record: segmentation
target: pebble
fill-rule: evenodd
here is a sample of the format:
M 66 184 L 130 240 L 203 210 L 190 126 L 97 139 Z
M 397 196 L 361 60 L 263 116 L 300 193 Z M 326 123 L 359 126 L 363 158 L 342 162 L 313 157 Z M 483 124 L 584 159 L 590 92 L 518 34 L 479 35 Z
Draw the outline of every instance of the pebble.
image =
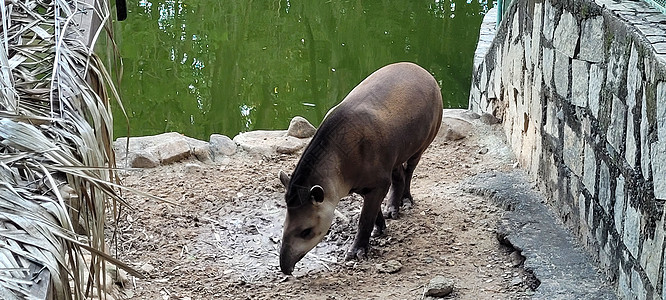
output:
M 519 285 L 523 282 L 521 277 L 514 277 L 511 282 L 512 287 L 513 286 L 515 286 Z
M 454 281 L 443 276 L 439 275 L 430 280 L 430 281 L 424 294 L 424 296 L 440 297 L 444 297 L 448 295 L 453 291 L 454 285 Z
M 186 173 L 200 172 L 202 168 L 200 165 L 193 163 L 188 163 L 184 166 Z
M 148 263 L 146 263 L 140 267 L 140 270 L 146 273 L 152 273 L 155 269 L 155 267 Z
M 402 265 L 399 261 L 395 260 L 390 260 L 384 263 L 378 264 L 377 263 L 376 267 L 379 273 L 395 273 L 401 270 L 402 266 Z
M 524 262 L 525 258 L 525 257 L 521 255 L 520 251 L 518 251 L 516 250 L 510 254 L 510 257 L 511 263 L 513 267 L 517 267 L 521 265 Z

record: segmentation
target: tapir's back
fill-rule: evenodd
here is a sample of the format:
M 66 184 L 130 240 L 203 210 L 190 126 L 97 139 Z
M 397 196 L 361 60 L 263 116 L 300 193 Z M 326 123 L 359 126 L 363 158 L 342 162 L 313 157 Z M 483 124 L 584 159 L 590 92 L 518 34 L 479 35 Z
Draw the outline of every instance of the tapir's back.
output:
M 330 123 L 344 123 L 344 136 L 338 136 L 348 144 L 350 139 L 357 138 L 359 143 L 369 139 L 368 150 L 376 153 L 390 147 L 398 160 L 404 161 L 418 151 L 423 151 L 433 140 L 441 123 L 442 109 L 442 101 L 440 89 L 436 81 L 429 72 L 414 63 L 397 63 L 383 67 L 369 76 L 351 91 L 345 99 L 331 111 L 322 124 L 322 129 Z

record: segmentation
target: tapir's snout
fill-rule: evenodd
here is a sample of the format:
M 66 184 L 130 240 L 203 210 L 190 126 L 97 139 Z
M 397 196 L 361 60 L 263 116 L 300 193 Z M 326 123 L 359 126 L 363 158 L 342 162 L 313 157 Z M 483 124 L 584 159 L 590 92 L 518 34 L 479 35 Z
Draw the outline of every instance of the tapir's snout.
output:
M 299 254 L 294 255 L 291 248 L 287 245 L 283 244 L 280 251 L 280 268 L 283 273 L 287 275 L 291 275 L 295 267 L 296 263 L 300 261 L 305 255 L 306 253 L 298 255 Z
M 286 275 L 291 275 L 294 269 L 295 263 L 288 262 L 285 258 L 284 260 L 281 256 L 280 263 L 280 268 L 283 274 L 284 273 Z

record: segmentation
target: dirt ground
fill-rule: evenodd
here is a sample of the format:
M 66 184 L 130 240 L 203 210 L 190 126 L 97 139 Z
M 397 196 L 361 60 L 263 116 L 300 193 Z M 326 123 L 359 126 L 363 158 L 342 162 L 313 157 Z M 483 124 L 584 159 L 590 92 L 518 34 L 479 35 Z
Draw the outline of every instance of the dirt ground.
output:
M 278 269 L 278 252 L 285 211 L 284 190 L 277 177 L 279 169 L 292 172 L 301 154 L 258 158 L 240 153 L 215 163 L 188 161 L 152 169 L 126 172 L 123 176 L 125 185 L 168 199 L 178 205 L 165 204 L 142 196 L 125 194 L 132 208 L 123 210 L 118 224 L 108 231 L 116 230 L 119 242 L 111 247 L 119 258 L 144 274 L 146 279 L 132 278 L 121 291 L 122 298 L 133 299 L 422 299 L 427 283 L 438 274 L 455 281 L 455 291 L 444 299 L 526 299 L 532 293 L 526 272 L 522 269 L 520 258 L 512 248 L 499 244 L 495 231 L 495 225 L 503 211 L 484 198 L 460 191 L 458 184 L 466 178 L 485 171 L 511 169 L 514 163 L 498 132 L 485 125 L 478 127 L 470 136 L 458 141 L 447 141 L 439 137 L 426 152 L 415 172 L 412 187 L 415 204 L 404 206 L 399 220 L 387 220 L 388 229 L 384 236 L 370 239 L 372 248 L 368 260 L 343 262 L 344 254 L 353 241 L 361 205 L 360 197 L 349 197 L 342 200 L 338 208 L 342 215 L 336 218 L 324 241 L 297 264 L 293 276 L 284 276 Z M 383 263 L 398 261 L 402 268 L 394 273 L 382 272 Z

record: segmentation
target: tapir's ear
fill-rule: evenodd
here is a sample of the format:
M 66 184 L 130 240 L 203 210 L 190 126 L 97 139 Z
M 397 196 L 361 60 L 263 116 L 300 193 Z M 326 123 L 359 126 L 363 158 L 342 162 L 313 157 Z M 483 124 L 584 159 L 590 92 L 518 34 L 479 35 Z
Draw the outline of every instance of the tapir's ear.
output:
M 285 171 L 280 170 L 279 173 L 279 178 L 281 182 L 284 186 L 284 187 L 288 187 L 290 180 L 291 179 L 289 175 L 284 172 Z
M 312 202 L 315 203 L 319 203 L 323 202 L 324 198 L 324 191 L 322 187 L 318 185 L 314 185 L 310 190 L 310 197 Z

